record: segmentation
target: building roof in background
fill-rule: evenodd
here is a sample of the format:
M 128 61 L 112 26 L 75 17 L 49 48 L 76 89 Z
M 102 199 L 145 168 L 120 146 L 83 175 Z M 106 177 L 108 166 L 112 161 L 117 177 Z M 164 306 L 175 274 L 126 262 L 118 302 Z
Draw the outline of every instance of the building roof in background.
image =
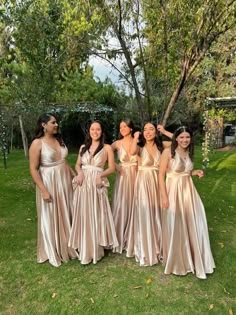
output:
M 227 108 L 236 108 L 236 97 L 219 97 L 217 98 L 208 98 L 206 99 L 207 107 Z

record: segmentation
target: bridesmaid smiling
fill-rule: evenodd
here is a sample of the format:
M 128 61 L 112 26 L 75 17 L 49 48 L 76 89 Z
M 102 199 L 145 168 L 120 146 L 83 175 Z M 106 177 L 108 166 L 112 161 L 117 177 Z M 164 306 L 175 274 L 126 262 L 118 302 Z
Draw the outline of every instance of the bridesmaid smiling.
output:
M 193 170 L 193 142 L 192 133 L 189 128 L 182 126 L 176 130 L 172 139 L 171 149 L 166 149 L 162 154 L 159 171 L 159 184 L 161 192 L 162 206 L 163 250 L 163 263 L 165 267 L 164 274 L 186 275 L 188 273 L 195 273 L 198 278 L 202 279 L 206 279 L 208 273 L 213 273 L 215 266 L 211 251 L 205 210 L 202 202 L 192 180 L 191 176 L 197 176 L 201 179 L 204 175 L 203 170 Z
M 56 267 L 60 266 L 62 262 L 67 262 L 71 258 L 76 258 L 76 252 L 68 247 L 68 243 L 71 226 L 72 198 L 72 183 L 73 172 L 67 163 L 65 159 L 68 153 L 68 151 L 58 131 L 58 124 L 54 114 L 43 114 L 38 120 L 36 134 L 29 151 L 30 171 L 32 177 L 36 185 L 36 198 L 38 221 L 38 233 L 37 262 L 42 263 L 49 260 L 49 263 Z

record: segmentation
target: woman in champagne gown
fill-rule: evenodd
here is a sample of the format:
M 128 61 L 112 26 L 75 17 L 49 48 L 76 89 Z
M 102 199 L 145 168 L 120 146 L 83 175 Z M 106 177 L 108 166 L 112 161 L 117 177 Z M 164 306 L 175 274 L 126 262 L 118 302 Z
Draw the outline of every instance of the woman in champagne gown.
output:
M 165 267 L 165 274 L 185 275 L 190 272 L 195 273 L 198 278 L 202 279 L 206 279 L 206 274 L 213 273 L 215 266 L 214 260 L 211 251 L 207 223 L 204 206 L 190 176 L 196 175 L 200 178 L 204 175 L 202 170 L 193 170 L 193 163 L 192 161 L 193 153 L 192 132 L 186 127 L 182 126 L 176 130 L 172 142 L 171 149 L 166 149 L 162 154 L 159 171 L 159 183 L 161 192 L 162 206 L 163 254 L 163 263 Z M 166 184 L 165 181 L 165 174 L 166 176 Z
M 29 153 L 30 161 L 30 171 L 33 179 L 36 184 L 36 198 L 38 221 L 38 233 L 37 262 L 42 263 L 49 260 L 49 263 L 56 267 L 60 266 L 62 262 L 68 262 L 70 258 L 76 258 L 76 252 L 72 249 L 68 247 L 68 243 L 71 226 L 72 204 L 73 192 L 72 183 L 73 172 L 65 160 L 68 153 L 67 149 L 58 133 L 58 125 L 55 117 L 51 114 L 43 114 L 38 121 L 38 127 L 35 138 L 31 144 Z
M 71 233 L 69 241 L 69 246 L 77 250 L 81 264 L 87 264 L 91 262 L 95 264 L 104 256 L 104 247 L 113 248 L 118 246 L 113 219 L 109 202 L 107 188 L 109 184 L 106 176 L 114 172 L 115 167 L 114 160 L 114 155 L 110 145 L 104 144 L 103 135 L 103 130 L 100 122 L 95 121 L 90 124 L 89 133 L 86 138 L 85 145 L 81 146 L 76 165 L 77 176 L 73 180 L 74 187 L 73 210 L 73 220 Z M 108 168 L 104 170 L 105 163 L 108 162 Z
M 127 229 L 132 207 L 134 187 L 137 171 L 137 159 L 136 155 L 131 155 L 129 151 L 132 140 L 133 140 L 134 126 L 130 119 L 125 119 L 120 122 L 120 139 L 116 141 L 112 144 L 112 149 L 117 152 L 118 159 L 120 163 L 115 165 L 117 170 L 113 192 L 112 201 L 112 212 L 119 246 L 113 250 L 116 252 L 121 253 L 126 246 L 128 231 Z
M 135 184 L 133 201 L 132 212 L 129 224 L 129 231 L 127 245 L 126 249 L 127 253 L 127 257 L 131 257 L 135 256 L 137 262 L 139 262 L 140 266 L 150 266 L 158 263 L 162 255 L 162 239 L 161 216 L 158 182 L 158 172 L 160 156 L 162 151 L 162 143 L 156 127 L 153 123 L 148 122 L 144 125 L 143 134 L 143 142 L 139 148 L 137 145 L 137 141 L 140 136 L 139 131 L 135 133 L 131 149 L 131 153 L 138 153 L 138 171 Z M 172 136 L 173 135 L 167 132 L 168 136 Z M 162 127 L 162 131 L 164 134 L 164 130 Z

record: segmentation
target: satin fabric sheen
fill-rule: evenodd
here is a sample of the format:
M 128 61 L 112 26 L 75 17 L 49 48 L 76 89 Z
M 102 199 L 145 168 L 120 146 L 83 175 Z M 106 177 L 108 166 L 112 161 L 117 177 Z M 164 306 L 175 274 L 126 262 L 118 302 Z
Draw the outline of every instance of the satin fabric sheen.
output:
M 96 188 L 96 176 L 103 170 L 105 162 L 107 161 L 107 153 L 104 147 L 93 158 L 87 150 L 81 158 L 82 168 L 84 175 L 84 179 L 82 185 L 75 188 L 73 202 L 73 220 L 71 233 L 69 242 L 69 246 L 77 250 L 79 254 L 79 259 L 82 264 L 87 264 L 91 262 L 95 264 L 104 256 L 104 247 L 114 248 L 118 246 L 113 219 L 109 202 L 107 190 L 108 182 L 107 178 L 103 178 L 103 188 Z
M 169 167 L 169 172 L 167 173 L 166 184 L 169 201 L 169 209 L 162 209 L 163 225 L 163 263 L 165 266 L 164 274 L 168 274 L 185 275 L 190 272 L 195 273 L 198 278 L 205 279 L 207 273 L 213 273 L 215 266 L 214 260 L 211 251 L 209 239 L 207 221 L 203 204 L 191 178 L 190 173 L 193 168 L 193 164 L 189 156 L 183 161 L 177 151 L 174 158 L 170 160 Z
M 72 183 L 72 176 L 69 167 L 65 162 L 68 151 L 66 147 L 61 147 L 61 159 L 57 160 L 58 153 L 48 145 L 42 141 L 41 158 L 39 170 L 43 183 L 49 192 L 52 198 L 52 202 L 46 202 L 43 200 L 41 192 L 36 185 L 36 199 L 38 219 L 38 235 L 37 258 L 37 262 L 42 263 L 49 260 L 49 263 L 56 267 L 60 266 L 62 262 L 68 262 L 70 258 L 76 258 L 76 252 L 68 247 L 68 243 L 71 225 L 72 203 L 73 194 Z
M 134 194 L 131 218 L 129 224 L 129 232 L 127 244 L 127 257 L 131 257 L 135 256 L 136 261 L 139 262 L 140 266 L 150 266 L 158 263 L 161 258 L 162 238 L 161 219 L 160 200 L 158 184 L 158 170 L 160 155 L 159 151 L 156 155 L 155 159 L 152 158 L 144 146 L 140 154 L 140 166 L 139 164 L 134 190 Z
M 131 156 L 127 153 L 122 145 L 117 151 L 120 164 L 123 170 L 123 174 L 121 175 L 117 171 L 114 187 L 112 201 L 112 211 L 115 227 L 117 238 L 120 245 L 114 249 L 114 252 L 122 253 L 123 249 L 126 247 L 128 231 L 127 229 L 130 218 L 132 207 L 134 188 L 135 181 L 137 172 L 137 158 L 135 154 Z

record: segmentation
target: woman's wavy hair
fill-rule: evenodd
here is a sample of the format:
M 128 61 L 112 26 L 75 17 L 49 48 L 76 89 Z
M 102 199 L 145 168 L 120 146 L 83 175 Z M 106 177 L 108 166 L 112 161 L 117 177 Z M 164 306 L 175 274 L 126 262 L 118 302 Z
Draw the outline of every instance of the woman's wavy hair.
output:
M 146 139 L 144 137 L 144 129 L 147 124 L 151 124 L 155 129 L 156 131 L 156 135 L 154 139 L 154 143 L 155 143 L 159 151 L 161 152 L 163 151 L 163 147 L 162 140 L 160 134 L 160 133 L 157 129 L 157 127 L 155 123 L 151 121 L 147 121 L 143 126 L 142 131 L 142 133 L 139 141 L 138 144 L 140 147 L 144 147 L 144 146 L 146 143 Z
M 133 136 L 135 131 L 135 127 L 134 124 L 131 119 L 127 118 L 123 119 L 122 119 L 119 124 L 119 128 L 120 126 L 120 125 L 123 121 L 131 130 L 132 128 L 131 133 L 132 138 Z M 123 137 L 120 132 L 119 130 L 118 138 L 119 140 L 124 138 Z
M 194 150 L 193 134 L 191 130 L 188 127 L 184 126 L 179 126 L 175 131 L 173 135 L 171 146 L 171 155 L 173 159 L 175 155 L 175 151 L 178 145 L 178 143 L 176 139 L 181 133 L 186 132 L 190 134 L 191 140 L 189 145 L 188 148 L 190 159 L 193 160 Z
M 99 140 L 99 144 L 93 155 L 94 157 L 104 146 L 105 137 L 104 133 L 104 129 L 101 122 L 99 120 L 95 120 L 91 122 L 90 122 L 87 133 L 85 139 L 84 146 L 81 150 L 80 155 L 81 156 L 87 151 L 89 151 L 89 149 L 92 143 L 92 139 L 90 135 L 90 129 L 92 125 L 92 124 L 97 123 L 100 125 L 102 132 L 101 136 Z
M 50 113 L 44 113 L 38 118 L 37 122 L 37 126 L 35 131 L 35 135 L 33 139 L 39 139 L 44 136 L 44 127 L 42 125 L 43 123 L 47 124 L 53 116 L 56 120 L 57 120 L 56 116 L 54 114 Z M 65 146 L 65 144 L 60 133 L 58 133 L 53 136 L 57 139 L 58 143 L 59 141 L 60 146 Z

